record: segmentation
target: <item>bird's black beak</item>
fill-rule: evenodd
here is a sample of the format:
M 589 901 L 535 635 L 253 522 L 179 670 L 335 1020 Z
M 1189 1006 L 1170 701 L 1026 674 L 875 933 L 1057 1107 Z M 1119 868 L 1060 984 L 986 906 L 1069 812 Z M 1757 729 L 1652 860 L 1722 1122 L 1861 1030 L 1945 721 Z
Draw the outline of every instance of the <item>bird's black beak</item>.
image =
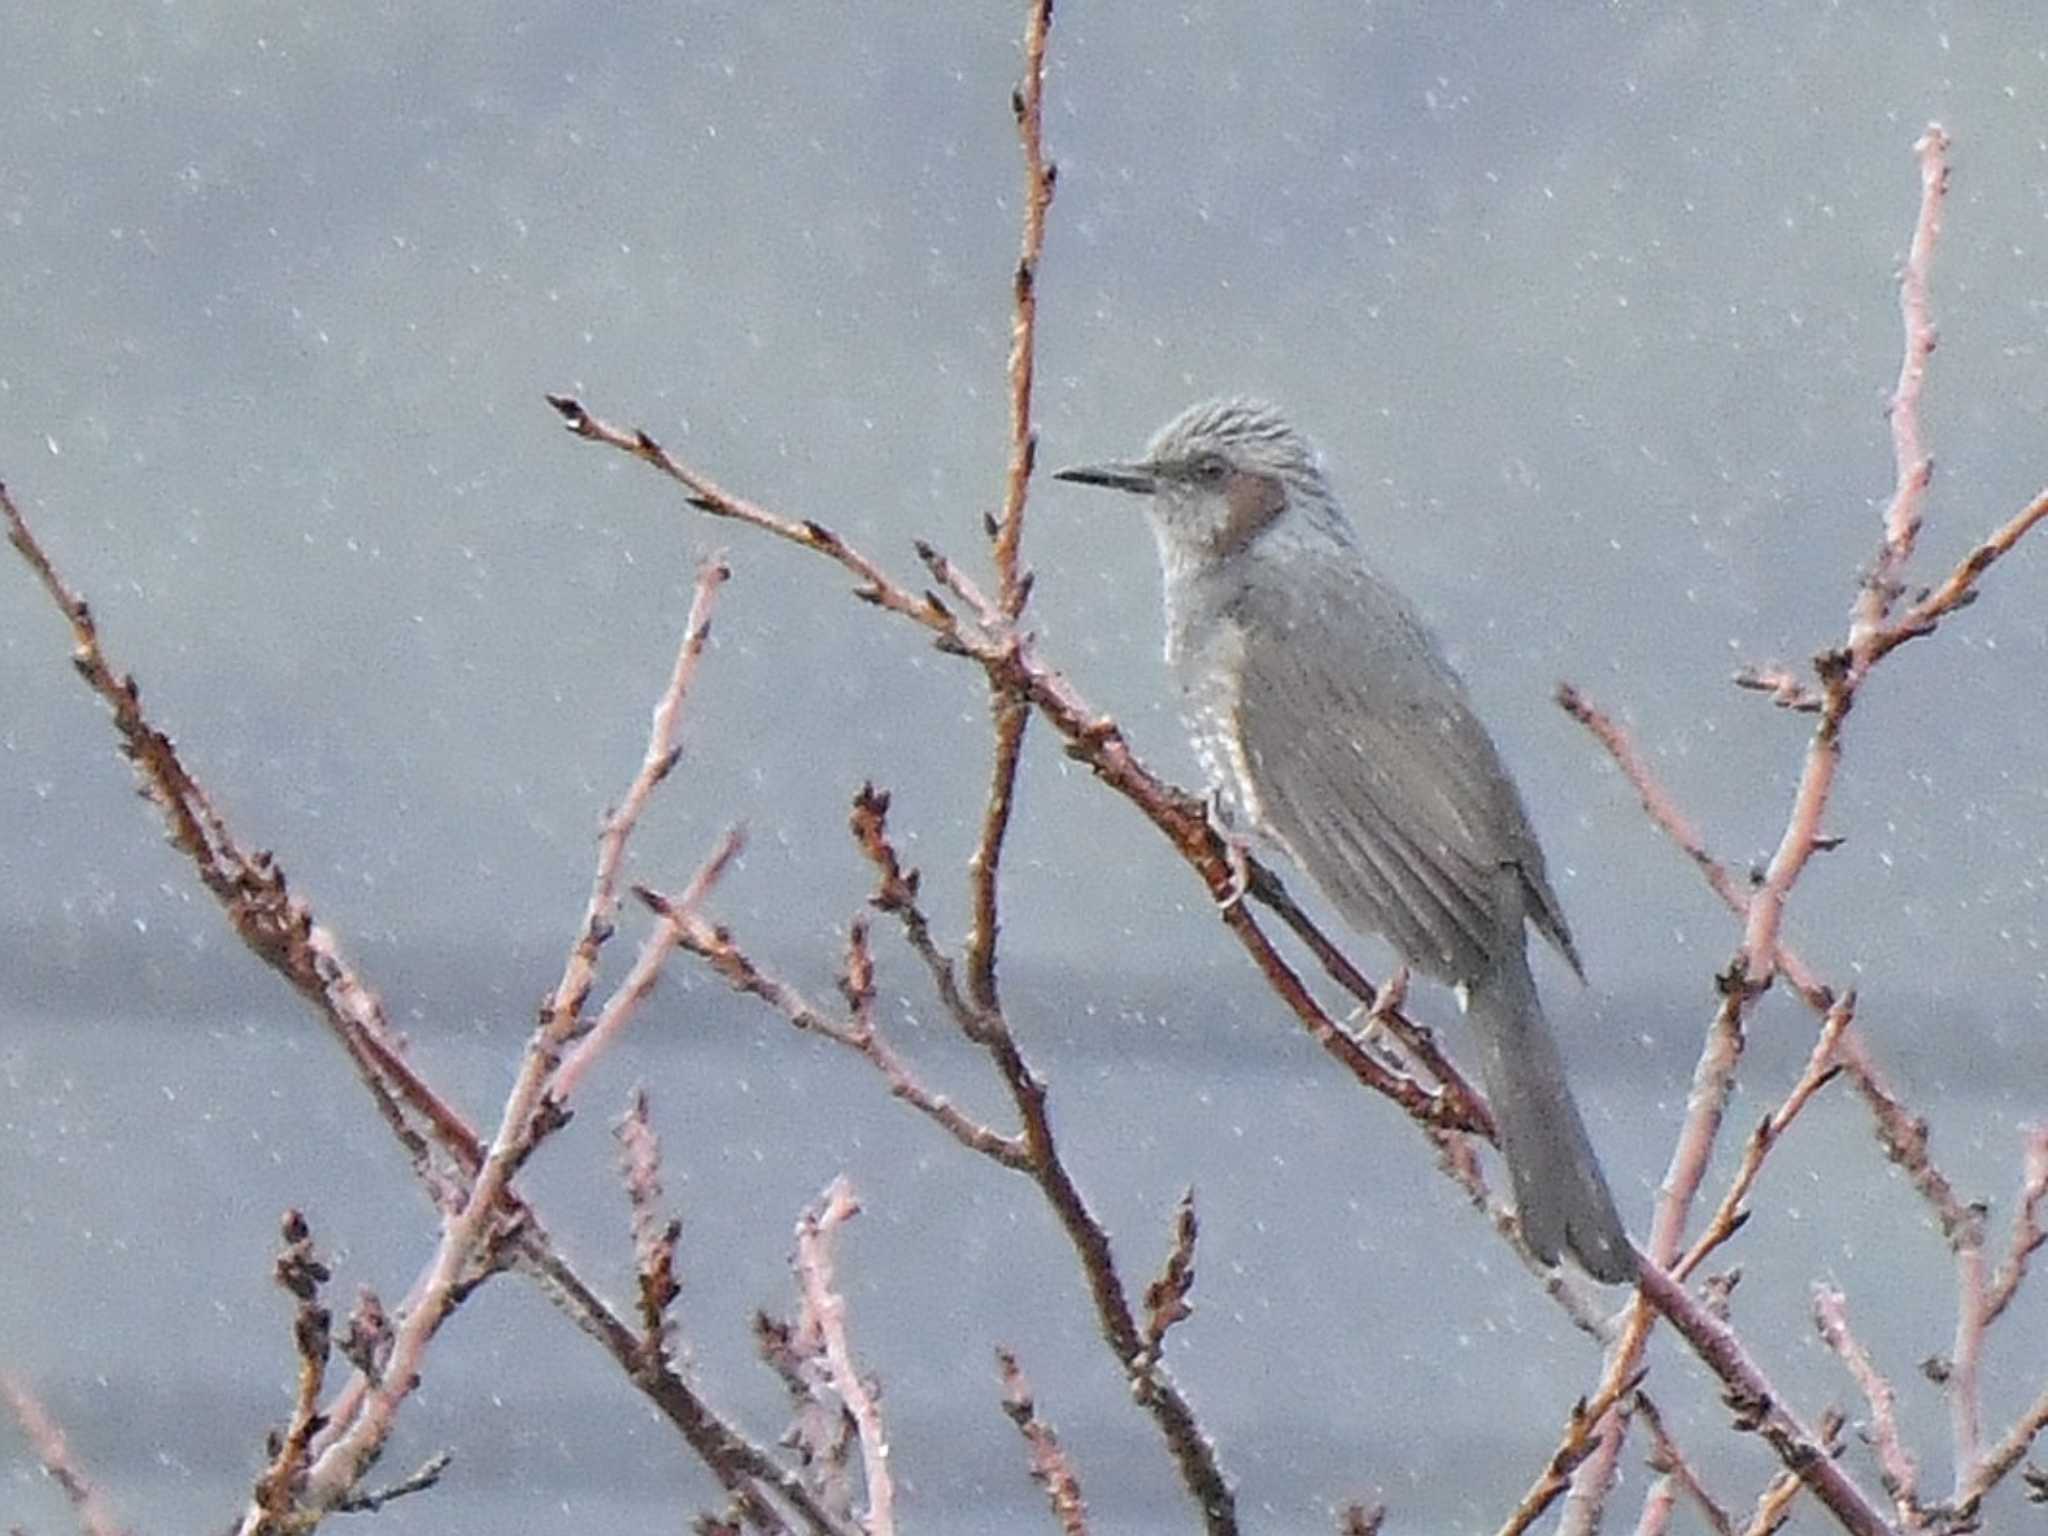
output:
M 1151 495 L 1157 490 L 1157 472 L 1152 464 L 1112 462 L 1100 464 L 1070 467 L 1055 472 L 1054 478 L 1065 481 L 1114 489 L 1134 494 Z

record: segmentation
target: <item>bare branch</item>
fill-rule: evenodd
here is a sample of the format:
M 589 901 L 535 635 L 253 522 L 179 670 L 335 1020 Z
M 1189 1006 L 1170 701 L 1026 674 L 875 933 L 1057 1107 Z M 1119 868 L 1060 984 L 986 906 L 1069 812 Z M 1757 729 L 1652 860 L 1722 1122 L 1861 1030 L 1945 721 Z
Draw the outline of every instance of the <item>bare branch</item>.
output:
M 1918 1499 L 1919 1467 L 1901 1439 L 1896 1412 L 1896 1394 L 1888 1379 L 1880 1372 L 1848 1324 L 1845 1295 L 1833 1286 L 1816 1285 L 1813 1291 L 1814 1318 L 1819 1334 L 1844 1365 L 1866 1399 L 1870 1412 L 1869 1434 L 1887 1492 L 1891 1495 L 1900 1524 L 1907 1530 L 1925 1529 L 1928 1518 Z
M 12 1372 L 0 1372 L 0 1392 L 47 1475 L 58 1484 L 73 1510 L 83 1536 L 128 1536 L 128 1530 L 71 1454 L 62 1428 L 39 1400 L 25 1378 Z
M 993 538 L 1002 610 L 1012 623 L 1022 615 L 1029 593 L 1030 575 L 1020 570 L 1019 552 L 1028 482 L 1035 462 L 1036 436 L 1031 424 L 1035 353 L 1036 289 L 1047 215 L 1056 183 L 1056 168 L 1045 159 L 1043 147 L 1043 97 L 1047 40 L 1052 18 L 1052 0 L 1031 0 L 1025 22 L 1023 79 L 1011 99 L 1025 165 L 1024 207 L 1020 254 L 1013 281 L 1012 344 L 1008 364 L 1010 447 L 1003 512 Z
M 1639 1389 L 1633 1396 L 1632 1411 L 1642 1418 L 1652 1438 L 1649 1466 L 1659 1474 L 1657 1482 L 1675 1493 L 1682 1492 L 1693 1504 L 1716 1536 L 1733 1536 L 1733 1523 L 1725 1508 L 1708 1493 L 1699 1476 L 1671 1436 L 1653 1400 Z M 1670 1510 L 1667 1502 L 1660 1519 L 1652 1519 L 1652 1502 L 1658 1498 L 1654 1490 L 1646 1499 L 1644 1515 L 1638 1526 L 1638 1536 L 1650 1536 L 1651 1531 L 1661 1531 L 1667 1526 Z
M 1173 1244 L 1158 1276 L 1147 1288 L 1144 1299 L 1147 1318 L 1144 1331 L 1145 1348 L 1155 1358 L 1162 1350 L 1167 1332 L 1193 1314 L 1188 1299 L 1195 1280 L 1194 1262 L 1198 1228 L 1193 1190 L 1188 1189 L 1177 1204 Z
M 1777 1109 L 1763 1119 L 1751 1134 L 1738 1169 L 1714 1214 L 1686 1254 L 1673 1268 L 1674 1277 L 1684 1280 L 1694 1273 L 1707 1256 L 1731 1237 L 1749 1219 L 1743 1204 L 1761 1173 L 1763 1162 L 1815 1094 L 1839 1076 L 1843 1069 L 1836 1057 L 1838 1042 L 1855 1017 L 1856 993 L 1846 993 L 1831 1007 L 1802 1074 Z
M 1849 683 L 1852 688 L 1870 663 L 1869 648 L 1896 598 L 1921 525 L 1924 494 L 1932 476 L 1932 462 L 1925 451 L 1919 409 L 1928 363 L 1936 342 L 1928 295 L 1931 263 L 1948 186 L 1947 136 L 1939 124 L 1931 123 L 1914 147 L 1920 161 L 1921 201 L 1899 286 L 1904 355 L 1888 407 L 1895 469 L 1894 493 L 1884 517 L 1884 537 L 1877 562 L 1865 583 L 1852 617 L 1849 646 L 1856 659 Z
M 1772 665 L 1745 667 L 1737 672 L 1732 680 L 1740 688 L 1767 694 L 1772 702 L 1780 707 L 1794 712 L 1819 713 L 1823 707 L 1823 701 L 1806 683 L 1784 667 Z
M 407 1477 L 392 1485 L 347 1499 L 335 1507 L 337 1513 L 375 1513 L 399 1498 L 429 1490 L 436 1486 L 452 1461 L 452 1456 L 445 1451 L 437 1453 Z
M 1030 1473 L 1044 1492 L 1064 1536 L 1088 1536 L 1087 1509 L 1074 1470 L 1051 1425 L 1039 1416 L 1031 1389 L 1011 1351 L 999 1348 L 996 1355 L 1002 1384 L 1004 1411 L 1030 1447 Z
M 1742 1536 L 1772 1536 L 1789 1520 L 1792 1508 L 1805 1484 L 1792 1471 L 1781 1471 L 1774 1475 L 1759 1496 Z M 1840 1437 L 1846 1422 L 1839 1410 L 1831 1407 L 1823 1412 L 1816 1433 L 1830 1456 L 1840 1455 Z
M 299 1365 L 293 1412 L 285 1434 L 273 1437 L 269 1464 L 255 1485 L 253 1500 L 270 1518 L 283 1521 L 291 1511 L 295 1489 L 308 1464 L 313 1436 L 326 1423 L 319 1408 L 331 1346 L 331 1315 L 319 1295 L 332 1273 L 315 1253 L 310 1230 L 301 1212 L 293 1208 L 284 1213 L 281 1233 L 284 1246 L 275 1263 L 274 1274 L 279 1285 L 297 1300 L 293 1338 Z
M 600 948 L 610 938 L 619 902 L 617 886 L 626 846 L 653 792 L 672 772 L 681 752 L 676 740 L 681 711 L 709 637 L 717 593 L 732 572 L 720 555 L 701 561 L 691 607 L 669 680 L 653 710 L 643 761 L 618 808 L 607 814 L 599 840 L 599 854 L 583 920 L 556 991 L 546 1006 L 549 1014 L 570 1019 L 569 1034 L 574 1035 L 595 975 Z
M 1029 706 L 1013 693 L 991 691 L 994 748 L 990 787 L 985 809 L 982 833 L 969 864 L 973 924 L 965 951 L 970 994 L 976 1008 L 987 1013 L 1000 1007 L 997 984 L 998 890 L 1001 857 L 1012 814 L 1022 743 L 1030 718 Z
M 861 1210 L 844 1175 L 835 1179 L 797 1221 L 795 1265 L 802 1301 L 801 1326 L 815 1331 L 822 1343 L 831 1387 L 858 1426 L 868 1507 L 861 1524 L 869 1536 L 894 1536 L 894 1480 L 889 1466 L 890 1448 L 876 1396 L 854 1363 L 845 1317 L 845 1301 L 835 1288 L 833 1246 L 837 1230 Z
M 2026 1277 L 2031 1257 L 2048 1239 L 2048 1229 L 2042 1225 L 2041 1209 L 2044 1198 L 2048 1198 L 2048 1126 L 2033 1126 L 2025 1132 L 2022 1186 L 2014 1214 L 2012 1232 L 2007 1256 L 1994 1274 L 1985 1305 L 1985 1324 L 1995 1322 L 2006 1310 Z
M 1722 1380 L 1738 1429 L 1760 1435 L 1846 1530 L 1857 1536 L 1884 1536 L 1888 1528 L 1880 1515 L 1841 1470 L 1824 1445 L 1789 1412 L 1782 1397 L 1744 1351 L 1730 1328 L 1691 1298 L 1667 1273 L 1652 1265 L 1644 1265 L 1640 1282 L 1643 1294 L 1689 1343 L 1698 1357 Z
M 629 1203 L 644 1346 L 650 1358 L 658 1360 L 666 1355 L 672 1325 L 667 1314 L 680 1291 L 674 1274 L 682 1224 L 664 1211 L 660 1139 L 652 1127 L 647 1090 L 641 1086 L 633 1091 L 626 1111 L 613 1129 L 620 1148 L 620 1167 Z

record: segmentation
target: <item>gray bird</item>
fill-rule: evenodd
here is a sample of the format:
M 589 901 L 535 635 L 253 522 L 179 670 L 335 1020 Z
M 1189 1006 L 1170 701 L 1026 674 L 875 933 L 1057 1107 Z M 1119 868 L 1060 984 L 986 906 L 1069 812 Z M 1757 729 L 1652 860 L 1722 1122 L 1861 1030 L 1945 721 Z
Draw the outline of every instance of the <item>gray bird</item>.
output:
M 1570 933 L 1517 789 L 1456 674 L 1413 607 L 1369 565 L 1310 443 L 1269 405 L 1229 399 L 1193 406 L 1156 433 L 1141 460 L 1070 468 L 1056 478 L 1145 496 L 1163 570 L 1168 659 L 1185 697 L 1188 729 L 1224 819 L 1280 848 L 1354 928 L 1383 934 L 1413 970 L 1458 987 L 1478 1043 L 1482 1072 L 1528 1245 L 1547 1264 L 1567 1250 L 1593 1278 L 1619 1283 L 1635 1276 L 1635 1256 L 1583 1125 L 1527 963 L 1524 924 L 1531 923 L 1580 972 Z

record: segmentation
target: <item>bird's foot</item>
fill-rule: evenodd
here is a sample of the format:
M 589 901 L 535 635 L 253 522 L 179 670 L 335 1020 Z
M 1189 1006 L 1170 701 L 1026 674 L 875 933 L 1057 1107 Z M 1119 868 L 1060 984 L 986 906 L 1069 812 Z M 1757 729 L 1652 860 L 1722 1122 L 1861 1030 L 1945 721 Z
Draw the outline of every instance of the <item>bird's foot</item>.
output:
M 1228 887 L 1217 899 L 1219 912 L 1226 913 L 1244 901 L 1252 886 L 1253 876 L 1250 864 L 1250 842 L 1233 827 L 1219 791 L 1212 790 L 1205 800 L 1205 811 L 1210 830 L 1222 846 L 1231 877 Z

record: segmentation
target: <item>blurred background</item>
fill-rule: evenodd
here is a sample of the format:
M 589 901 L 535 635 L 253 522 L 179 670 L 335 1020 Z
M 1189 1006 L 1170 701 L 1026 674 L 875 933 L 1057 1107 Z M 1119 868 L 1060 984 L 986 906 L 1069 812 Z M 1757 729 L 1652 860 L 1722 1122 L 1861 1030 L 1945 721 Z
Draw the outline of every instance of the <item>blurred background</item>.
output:
M 988 751 L 980 679 L 857 602 L 826 563 L 699 517 L 645 468 L 567 437 L 540 396 L 563 389 L 770 507 L 827 522 L 908 578 L 914 537 L 981 562 L 980 516 L 999 502 L 1020 169 L 1009 115 L 1021 6 L 79 4 L 16 9 L 0 68 L 0 472 L 246 843 L 272 848 L 411 1035 L 418 1061 L 479 1117 L 496 1106 L 585 898 L 598 819 L 631 774 L 705 552 L 734 562 L 675 776 L 637 838 L 631 878 L 676 887 L 728 822 L 753 835 L 716 908 L 757 956 L 823 1000 L 867 880 L 843 828 L 852 790 L 882 782 L 944 934 L 957 936 Z M 1728 686 L 1741 663 L 1802 661 L 1838 637 L 1892 480 L 1883 408 L 1900 356 L 1895 281 L 1918 197 L 1912 144 L 1931 117 L 1955 136 L 1925 425 L 1939 465 L 1917 575 L 1928 581 L 2048 480 L 2048 40 L 2035 5 L 1235 5 L 1068 4 L 1054 26 L 1046 131 L 1061 172 L 1039 289 L 1042 464 L 1124 454 L 1193 397 L 1263 392 L 1316 435 L 1372 549 L 1437 622 L 1523 782 L 1592 981 L 1541 971 L 1623 1212 L 1645 1225 L 1733 926 L 1550 693 L 1566 677 L 1623 720 L 1717 851 L 1743 868 L 1777 839 L 1808 725 Z M 45 598 L 20 567 L 0 575 L 0 1361 L 29 1375 L 124 1512 L 162 1530 L 225 1523 L 289 1406 L 288 1306 L 268 1278 L 279 1211 L 302 1205 L 338 1280 L 400 1296 L 432 1243 L 433 1218 L 335 1048 L 229 934 L 142 804 Z M 1492 1529 L 1539 1466 L 1598 1359 L 1434 1170 L 1422 1140 L 1299 1037 L 1161 840 L 1033 730 L 1004 884 L 1007 995 L 1073 1161 L 1138 1285 L 1162 1257 L 1181 1188 L 1202 1200 L 1197 1310 L 1170 1352 L 1257 1529 L 1327 1530 L 1334 1502 L 1383 1496 L 1402 1530 Z M 862 1361 L 885 1382 L 907 1529 L 1047 1528 L 994 1384 L 993 1346 L 1017 1348 L 1105 1531 L 1187 1530 L 1193 1514 L 1098 1340 L 1076 1271 L 1031 1192 L 890 1103 L 877 1079 L 680 965 L 524 1182 L 586 1273 L 627 1297 L 631 1262 L 607 1126 L 635 1081 L 650 1086 L 683 1230 L 681 1323 L 701 1385 L 763 1439 L 782 1428 L 779 1388 L 749 1352 L 750 1310 L 787 1307 L 794 1216 L 842 1169 L 867 1202 L 841 1253 Z M 2048 555 L 2031 543 L 1988 578 L 1984 602 L 1886 664 L 1857 707 L 1828 829 L 1848 840 L 1808 874 L 1788 932 L 1824 976 L 1863 989 L 1863 1026 L 1961 1188 L 2007 1220 L 2022 1126 L 2041 1114 L 2048 887 Z M 521 1284 L 491 1285 L 446 1333 L 384 1470 L 455 1452 L 443 1490 L 394 1506 L 382 1528 L 441 1532 L 667 1527 L 714 1502 L 710 1482 L 595 1352 Z M 1812 1281 L 1839 1280 L 1942 1490 L 1946 1414 L 1917 1368 L 1954 1330 L 1946 1249 L 1838 1090 L 1775 1156 L 1742 1239 L 1736 1321 L 1803 1412 L 1859 1403 L 1806 1321 Z M 1165 774 L 1194 779 L 1162 666 L 1154 552 L 1134 506 L 1041 480 L 1026 530 L 1042 647 Z M 1771 1471 L 1685 1356 L 1662 1350 L 1652 1385 L 1717 1492 L 1742 1511 Z M 883 1017 L 932 1083 L 996 1116 L 994 1088 L 885 935 Z M 1783 1094 L 1814 1022 L 1776 995 L 1759 1007 L 1730 1142 Z M 2043 1303 L 2026 1296 L 1993 1345 L 1992 1426 L 2040 1388 Z M 68 1518 L 10 1423 L 0 1506 L 45 1531 Z M 1633 1448 L 1615 1515 L 1631 1519 L 1647 1476 Z

